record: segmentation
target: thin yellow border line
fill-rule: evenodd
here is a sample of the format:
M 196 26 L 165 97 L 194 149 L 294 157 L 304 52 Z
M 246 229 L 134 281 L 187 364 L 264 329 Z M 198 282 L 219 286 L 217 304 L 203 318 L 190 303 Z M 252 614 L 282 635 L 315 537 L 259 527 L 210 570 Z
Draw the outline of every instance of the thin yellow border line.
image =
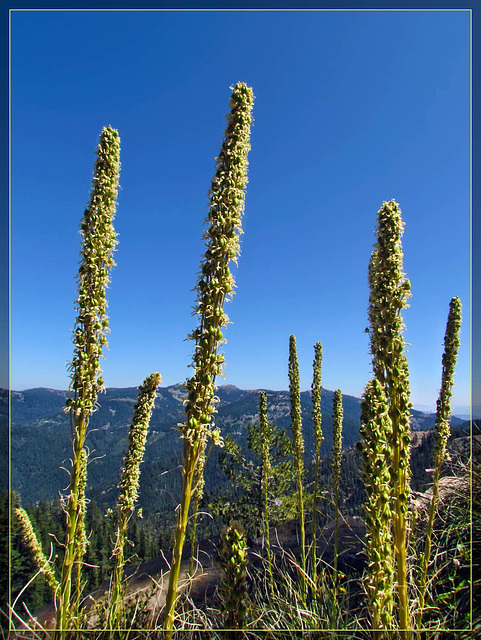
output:
M 471 358 L 471 400 L 470 423 L 470 526 L 470 621 L 469 630 L 473 631 L 473 285 L 472 277 L 473 269 L 472 261 L 473 259 L 473 242 L 472 189 L 472 86 L 472 45 L 473 41 L 472 34 L 472 9 L 470 9 L 470 336 Z
M 9 443 L 8 447 L 9 471 L 9 540 L 8 548 L 9 568 L 8 580 L 9 628 L 12 632 L 11 595 L 11 501 L 12 494 L 11 485 L 11 396 L 10 385 L 11 363 L 11 231 L 11 17 L 13 12 L 85 12 L 89 11 L 118 12 L 134 11 L 141 12 L 250 12 L 318 12 L 322 11 L 333 12 L 357 12 L 361 11 L 384 12 L 426 11 L 461 12 L 469 12 L 470 16 L 470 326 L 471 366 L 470 449 L 470 602 L 470 624 L 468 629 L 441 629 L 446 632 L 473 631 L 473 527 L 472 523 L 473 507 L 473 483 L 472 479 L 473 463 L 473 408 L 472 375 L 473 362 L 472 353 L 472 337 L 473 333 L 472 316 L 472 259 L 473 247 L 472 224 L 472 8 L 449 9 L 443 8 L 403 8 L 397 9 L 379 8 L 339 8 L 289 9 L 271 8 L 256 9 L 246 8 L 232 9 L 228 8 L 182 9 L 167 8 L 163 9 L 109 8 L 102 9 L 88 8 L 67 8 L 43 9 L 36 8 L 30 9 L 10 8 L 9 13 L 9 355 L 8 360 L 9 376 L 8 402 L 9 410 Z M 346 629 L 316 629 L 315 631 L 335 633 Z M 156 631 L 142 628 L 135 629 L 119 629 L 119 631 Z M 303 629 L 277 629 L 283 633 L 300 631 Z M 253 631 L 269 632 L 271 628 L 257 628 Z M 81 633 L 90 629 L 79 629 Z M 57 628 L 49 631 L 59 631 Z
M 336 12 L 355 12 L 362 11 L 383 12 L 434 11 L 453 12 L 451 11 L 461 12 L 465 11 L 472 12 L 471 8 L 427 8 L 307 8 L 303 9 L 287 8 L 159 8 L 146 9 L 136 8 L 64 8 L 28 8 L 22 9 L 20 8 L 10 9 L 10 11 L 29 12 L 52 12 L 56 11 L 81 12 L 94 11 L 113 12 L 127 11 L 144 12 L 248 12 L 317 12 L 321 11 Z
M 9 462 L 8 477 L 9 494 L 8 499 L 9 518 L 8 529 L 9 533 L 8 548 L 9 567 L 8 574 L 8 600 L 9 610 L 8 614 L 9 624 L 9 631 L 12 626 L 12 621 L 11 606 L 12 602 L 11 593 L 12 567 L 11 559 L 12 553 L 11 547 L 12 531 L 12 521 L 11 517 L 12 499 L 11 470 L 11 393 L 10 389 L 11 357 L 11 10 L 10 8 L 9 13 L 9 152 L 9 193 L 8 197 L 9 201 L 9 248 L 8 255 L 9 267 L 8 278 L 9 298 L 8 307 L 9 311 L 8 334 L 8 342 L 9 346 L 8 355 L 8 378 L 9 382 L 8 395 L 8 422 L 9 426 L 8 433 L 8 458 Z

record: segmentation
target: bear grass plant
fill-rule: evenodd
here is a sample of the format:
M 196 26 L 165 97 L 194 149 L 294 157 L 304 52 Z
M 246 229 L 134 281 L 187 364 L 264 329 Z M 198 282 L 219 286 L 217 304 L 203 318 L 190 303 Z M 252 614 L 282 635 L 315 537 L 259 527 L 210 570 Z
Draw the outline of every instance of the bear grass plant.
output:
M 116 539 L 113 554 L 115 562 L 109 597 L 109 602 L 107 620 L 107 629 L 122 629 L 127 623 L 124 607 L 125 586 L 124 577 L 126 534 L 128 522 L 133 513 L 138 496 L 138 488 L 140 476 L 140 465 L 143 459 L 148 428 L 154 406 L 157 388 L 161 381 L 161 376 L 157 372 L 150 375 L 139 388 L 138 398 L 134 408 L 132 422 L 129 432 L 129 441 L 128 448 L 125 458 L 119 487 L 120 491 L 117 506 L 117 526 Z
M 270 500 L 269 489 L 269 482 L 272 476 L 272 468 L 270 454 L 270 446 L 272 439 L 274 427 L 269 424 L 267 414 L 267 397 L 265 391 L 262 391 L 259 400 L 259 432 L 261 443 L 261 481 L 262 503 L 263 532 L 267 553 L 267 562 L 270 590 L 274 592 L 274 585 L 272 563 L 272 556 L 270 540 L 269 513 L 269 504 Z
M 118 240 L 113 225 L 115 214 L 120 166 L 120 143 L 118 131 L 109 126 L 102 130 L 97 152 L 91 197 L 81 225 L 82 244 L 80 265 L 78 273 L 78 295 L 76 303 L 77 316 L 73 334 L 74 354 L 72 362 L 69 366 L 71 372 L 70 395 L 65 406 L 70 416 L 72 436 L 72 466 L 70 474 L 70 491 L 65 509 L 67 526 L 64 543 L 64 554 L 57 603 L 57 625 L 60 639 L 70 624 L 76 625 L 81 587 L 81 565 L 86 547 L 84 530 L 85 504 L 82 489 L 86 481 L 86 467 L 84 445 L 90 417 L 97 407 L 98 394 L 104 390 L 100 361 L 107 344 L 106 335 L 109 323 L 107 313 L 106 289 L 110 281 L 110 271 L 114 265 L 113 254 Z M 71 601 L 73 568 L 76 567 L 77 598 Z
M 403 255 L 401 239 L 404 227 L 399 206 L 395 201 L 384 202 L 378 213 L 376 231 L 377 240 L 369 264 L 369 281 L 370 291 L 369 304 L 370 338 L 373 373 L 385 390 L 392 430 L 389 443 L 392 511 L 392 532 L 395 560 L 398 621 L 402 640 L 407 640 L 410 634 L 411 622 L 408 582 L 407 551 L 408 527 L 407 513 L 410 494 L 410 411 L 411 407 L 408 366 L 403 335 L 404 325 L 401 313 L 407 306 L 407 300 L 410 295 L 410 284 L 403 271 Z
M 233 522 L 223 530 L 218 548 L 217 562 L 221 570 L 220 594 L 221 602 L 221 612 L 223 616 L 223 627 L 228 630 L 243 629 L 246 625 L 249 602 L 247 587 L 247 542 L 245 533 L 241 524 L 237 522 Z M 225 636 L 235 638 L 235 633 Z
M 211 424 L 216 402 L 216 377 L 222 373 L 223 355 L 218 353 L 219 346 L 224 343 L 222 329 L 228 324 L 228 318 L 223 309 L 225 300 L 233 296 L 234 280 L 229 268 L 230 261 L 236 263 L 240 250 L 239 237 L 242 231 L 241 225 L 247 181 L 247 157 L 250 145 L 251 114 L 254 96 L 251 88 L 243 83 L 239 83 L 233 88 L 224 140 L 216 165 L 216 172 L 211 184 L 209 213 L 207 219 L 207 229 L 204 235 L 206 247 L 197 284 L 197 303 L 194 313 L 199 316 L 199 325 L 189 337 L 195 342 L 193 358 L 194 375 L 186 382 L 187 398 L 185 406 L 186 420 L 180 427 L 183 442 L 182 493 L 177 519 L 173 553 L 166 600 L 163 627 L 167 640 L 172 637 L 180 567 L 192 495 L 197 493 L 197 505 L 200 500 L 207 439 L 214 433 Z
M 312 415 L 314 428 L 315 448 L 315 458 L 314 481 L 313 497 L 312 516 L 312 579 L 316 588 L 314 591 L 314 598 L 317 594 L 317 531 L 318 509 L 318 495 L 319 489 L 318 484 L 320 460 L 320 450 L 323 439 L 322 428 L 321 396 L 322 388 L 321 384 L 322 374 L 322 346 L 321 342 L 317 342 L 314 346 L 313 377 L 311 388 L 312 410 Z
M 430 505 L 428 522 L 425 540 L 424 551 L 421 558 L 420 568 L 417 625 L 418 630 L 422 628 L 422 620 L 425 598 L 427 577 L 430 560 L 433 528 L 439 492 L 439 479 L 442 466 L 447 457 L 446 448 L 450 432 L 449 420 L 451 412 L 450 403 L 454 381 L 454 374 L 460 343 L 460 336 L 462 313 L 461 301 L 458 297 L 451 299 L 444 342 L 445 347 L 442 360 L 442 377 L 440 393 L 438 397 L 435 423 L 434 466 L 433 491 Z
M 223 355 L 217 352 L 224 341 L 222 331 L 228 322 L 222 306 L 233 295 L 234 281 L 228 265 L 237 261 L 245 194 L 253 96 L 251 88 L 240 82 L 233 89 L 226 131 L 211 189 L 205 253 L 196 287 L 199 325 L 189 337 L 195 342 L 193 360 L 194 375 L 187 381 L 186 420 L 180 427 L 183 443 L 182 491 L 164 610 L 155 625 L 167 640 L 173 637 L 175 616 L 185 639 L 203 630 L 218 628 L 222 638 L 229 629 L 237 636 L 248 631 L 251 638 L 268 637 L 268 628 L 292 637 L 319 637 L 319 629 L 340 629 L 327 637 L 411 639 L 415 612 L 419 629 L 425 615 L 431 625 L 421 638 L 445 638 L 432 627 L 433 613 L 450 595 L 435 582 L 440 575 L 464 599 L 467 587 L 446 564 L 454 540 L 466 550 L 466 516 L 453 506 L 449 528 L 440 526 L 439 490 L 441 466 L 446 456 L 453 377 L 459 343 L 461 304 L 458 298 L 452 299 L 446 334 L 442 382 L 436 417 L 435 472 L 420 572 L 408 564 L 410 490 L 409 382 L 401 313 L 411 292 L 404 273 L 401 239 L 404 226 L 397 202 L 384 202 L 377 216 L 377 240 L 369 265 L 369 328 L 373 375 L 363 394 L 361 423 L 363 478 L 366 495 L 365 506 L 367 571 L 365 576 L 366 602 L 353 611 L 349 581 L 340 589 L 337 570 L 342 411 L 342 394 L 336 390 L 334 402 L 333 497 L 335 508 L 334 568 L 317 557 L 317 477 L 322 436 L 320 404 L 322 347 L 316 343 L 312 392 L 316 452 L 315 465 L 312 562 L 308 564 L 304 515 L 309 496 L 304 491 L 304 454 L 296 341 L 292 334 L 289 343 L 289 386 L 291 402 L 292 456 L 296 470 L 297 513 L 300 524 L 300 558 L 280 547 L 273 553 L 269 543 L 269 485 L 273 475 L 269 447 L 274 433 L 267 422 L 266 393 L 260 395 L 260 423 L 261 483 L 259 516 L 268 549 L 248 571 L 255 587 L 247 597 L 247 544 L 242 527 L 234 522 L 223 533 L 218 557 L 222 573 L 219 609 L 197 609 L 187 596 L 179 601 L 178 580 L 188 518 L 193 514 L 195 542 L 195 519 L 202 494 L 207 442 L 221 442 L 214 425 L 216 377 L 222 373 Z M 15 516 L 38 568 L 56 598 L 58 639 L 73 635 L 86 620 L 81 610 L 83 594 L 82 567 L 88 543 L 85 521 L 88 457 L 85 442 L 89 420 L 103 386 L 99 360 L 107 343 L 106 290 L 117 240 L 113 225 L 120 163 L 118 133 L 109 126 L 101 132 L 91 200 L 81 226 L 82 242 L 70 391 L 67 407 L 71 420 L 73 453 L 69 495 L 65 503 L 66 531 L 60 580 L 56 576 L 52 562 L 44 554 L 25 511 L 16 508 Z M 128 604 L 124 576 L 127 523 L 134 510 L 147 429 L 161 375 L 153 373 L 139 389 L 121 481 L 113 555 L 115 564 L 110 591 L 101 606 L 106 622 L 105 631 L 93 637 L 110 637 L 112 630 L 131 625 L 134 619 L 145 620 L 147 603 L 136 599 Z M 436 539 L 436 552 L 431 559 L 432 539 Z
M 291 408 L 292 453 L 296 470 L 297 482 L 297 514 L 299 519 L 300 529 L 300 542 L 301 550 L 300 577 L 302 588 L 302 598 L 304 605 L 306 601 L 306 582 L 305 578 L 306 570 L 306 550 L 305 517 L 303 488 L 304 476 L 304 440 L 302 430 L 302 421 L 300 395 L 300 380 L 296 341 L 295 336 L 291 335 L 289 341 L 289 367 L 288 371 Z
M 339 502 L 339 490 L 341 471 L 342 449 L 342 429 L 343 417 L 342 394 L 340 390 L 334 391 L 333 406 L 333 438 L 332 461 L 332 476 L 333 498 L 335 514 L 334 527 L 334 545 L 333 576 L 334 588 L 337 592 L 338 582 L 338 567 L 339 535 L 339 519 L 340 515 Z
M 102 129 L 97 153 L 91 197 L 81 225 L 82 247 L 78 278 L 77 317 L 74 332 L 74 356 L 69 368 L 71 372 L 70 390 L 73 395 L 67 399 L 66 408 L 70 416 L 73 452 L 70 476 L 70 491 L 65 508 L 66 528 L 61 576 L 58 580 L 51 562 L 44 556 L 26 512 L 22 508 L 15 511 L 25 541 L 39 570 L 43 574 L 55 597 L 56 609 L 56 636 L 64 639 L 69 628 L 80 629 L 87 621 L 81 607 L 83 587 L 82 566 L 88 543 L 85 527 L 87 470 L 88 456 L 84 445 L 90 417 L 97 407 L 98 393 L 104 390 L 100 359 L 107 344 L 106 334 L 108 330 L 106 291 L 110 278 L 110 270 L 114 266 L 113 253 L 117 242 L 113 224 L 115 212 L 120 164 L 119 158 L 120 146 L 118 132 L 110 127 Z M 119 623 L 119 608 L 122 594 L 121 579 L 124 564 L 123 549 L 127 522 L 137 495 L 140 463 L 142 459 L 146 432 L 160 375 L 152 374 L 141 388 L 129 437 L 129 447 L 122 476 L 118 512 L 118 533 L 114 551 L 116 562 L 107 616 L 110 625 Z

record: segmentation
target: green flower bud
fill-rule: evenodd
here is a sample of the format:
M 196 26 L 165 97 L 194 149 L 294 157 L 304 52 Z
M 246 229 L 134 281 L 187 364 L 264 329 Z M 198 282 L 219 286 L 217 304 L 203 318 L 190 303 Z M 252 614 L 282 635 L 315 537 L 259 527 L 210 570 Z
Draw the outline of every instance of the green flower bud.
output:
M 59 584 L 56 578 L 52 567 L 49 561 L 44 554 L 34 531 L 28 515 L 25 510 L 19 507 L 13 510 L 19 524 L 22 537 L 25 544 L 29 550 L 38 569 L 44 576 L 47 583 L 53 593 L 56 594 L 59 588 Z

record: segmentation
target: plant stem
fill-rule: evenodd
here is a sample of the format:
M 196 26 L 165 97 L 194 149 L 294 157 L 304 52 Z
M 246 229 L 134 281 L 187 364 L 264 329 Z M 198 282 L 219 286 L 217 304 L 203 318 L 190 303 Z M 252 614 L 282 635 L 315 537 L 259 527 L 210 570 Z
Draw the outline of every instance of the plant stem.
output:
M 269 519 L 269 481 L 271 470 L 268 431 L 269 427 L 267 415 L 267 399 L 266 394 L 263 390 L 260 395 L 259 406 L 259 412 L 260 424 L 259 431 L 261 443 L 261 477 L 263 505 L 264 535 L 267 552 L 269 579 L 269 583 L 272 595 L 274 596 L 274 587 L 271 550 L 270 542 Z
M 78 512 L 76 538 L 77 542 L 76 557 L 74 561 L 76 566 L 76 597 L 75 610 L 78 612 L 80 608 L 80 604 L 83 587 L 81 575 L 82 561 L 87 548 L 88 542 L 85 529 L 86 499 L 85 496 L 87 476 L 87 454 L 84 447 L 81 452 L 79 479 L 78 504 Z

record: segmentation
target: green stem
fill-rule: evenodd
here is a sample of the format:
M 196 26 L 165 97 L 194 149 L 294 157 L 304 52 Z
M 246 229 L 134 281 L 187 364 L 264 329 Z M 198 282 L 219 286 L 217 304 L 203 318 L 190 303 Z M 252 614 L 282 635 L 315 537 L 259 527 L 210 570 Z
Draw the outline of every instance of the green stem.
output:
M 269 427 L 267 415 L 267 399 L 266 394 L 263 390 L 260 395 L 259 406 L 259 414 L 260 424 L 259 428 L 261 444 L 261 459 L 262 471 L 261 475 L 263 506 L 264 535 L 266 546 L 268 563 L 269 583 L 272 596 L 274 596 L 274 586 L 272 564 L 272 559 L 270 541 L 269 518 L 269 476 L 271 468 L 269 456 L 269 448 L 268 431 Z
M 318 481 L 320 461 L 320 443 L 316 446 L 315 469 L 314 489 L 313 498 L 313 512 L 312 535 L 313 540 L 312 542 L 313 548 L 312 552 L 313 558 L 312 579 L 316 588 L 313 595 L 315 600 L 317 597 L 317 516 L 318 494 Z
M 61 639 L 65 638 L 67 628 L 70 620 L 75 617 L 77 612 L 73 611 L 70 602 L 72 586 L 72 572 L 74 564 L 74 560 L 77 553 L 76 534 L 78 527 L 79 512 L 78 493 L 81 470 L 81 456 L 85 434 L 86 427 L 85 420 L 82 420 L 79 425 L 78 436 L 74 444 L 73 459 L 73 464 L 71 472 L 71 479 L 70 494 L 67 507 L 67 528 L 65 538 L 65 552 L 60 583 L 60 587 L 59 602 L 57 612 L 57 627 Z
M 184 449 L 186 460 L 182 471 L 183 479 L 183 488 L 181 501 L 178 514 L 172 560 L 169 575 L 169 580 L 164 613 L 164 619 L 163 628 L 165 632 L 164 636 L 166 640 L 171 640 L 173 635 L 173 630 L 175 607 L 177 600 L 178 581 L 180 572 L 181 559 L 189 513 L 189 509 L 192 496 L 192 486 L 195 468 L 195 455 L 192 447 L 188 441 L 184 441 Z
M 192 577 L 194 569 L 194 561 L 197 555 L 196 547 L 197 543 L 197 527 L 200 504 L 203 494 L 203 486 L 204 482 L 203 477 L 204 470 L 211 453 L 215 441 L 211 439 L 210 445 L 207 453 L 204 458 L 201 458 L 200 462 L 197 466 L 193 486 L 192 493 L 195 497 L 192 519 L 191 546 L 191 554 L 189 568 L 189 573 Z
M 123 589 L 124 567 L 125 563 L 124 554 L 124 549 L 126 534 L 128 518 L 125 513 L 120 513 L 118 519 L 116 541 L 114 550 L 115 560 L 115 564 L 112 577 L 112 584 L 110 596 L 110 604 L 107 619 L 107 629 L 110 630 L 120 628 L 122 619 L 122 607 Z

